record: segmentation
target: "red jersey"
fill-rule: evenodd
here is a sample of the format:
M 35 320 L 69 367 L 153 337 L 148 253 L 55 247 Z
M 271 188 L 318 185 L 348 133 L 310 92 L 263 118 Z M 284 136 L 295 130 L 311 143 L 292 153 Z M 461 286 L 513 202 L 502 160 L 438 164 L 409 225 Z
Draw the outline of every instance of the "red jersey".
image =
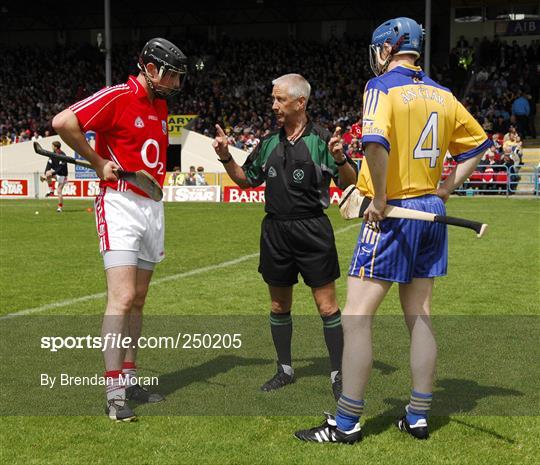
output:
M 347 133 L 343 134 L 342 138 L 343 144 L 344 142 L 347 146 L 348 145 L 352 143 L 353 136 L 351 132 L 345 132 Z
M 148 99 L 147 92 L 134 76 L 130 76 L 127 83 L 104 88 L 93 95 L 69 107 L 75 114 L 83 132 L 91 130 L 96 132 L 95 150 L 101 157 L 113 161 L 124 170 L 129 171 L 147 170 L 163 187 L 165 176 L 168 141 L 167 104 L 165 100 L 156 98 L 152 102 Z M 113 182 L 101 180 L 100 187 L 108 186 L 119 191 L 131 190 L 142 196 L 148 196 L 136 187 L 121 180 Z
M 351 132 L 355 138 L 360 139 L 362 138 L 362 125 L 357 123 L 354 123 L 351 127 Z

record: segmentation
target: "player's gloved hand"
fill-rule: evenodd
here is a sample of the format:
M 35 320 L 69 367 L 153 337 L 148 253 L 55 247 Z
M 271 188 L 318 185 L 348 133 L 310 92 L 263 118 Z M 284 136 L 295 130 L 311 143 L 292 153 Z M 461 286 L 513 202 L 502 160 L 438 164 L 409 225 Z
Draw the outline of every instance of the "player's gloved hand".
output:
M 231 157 L 230 156 L 228 146 L 228 140 L 227 136 L 219 124 L 216 124 L 216 136 L 214 140 L 213 145 L 215 151 L 219 158 L 225 160 Z
M 102 159 L 96 167 L 95 165 L 95 171 L 99 178 L 105 181 L 109 181 L 114 182 L 118 180 L 117 176 L 115 175 L 114 171 L 120 169 L 120 168 L 117 164 L 113 162 L 108 160 Z
M 343 152 L 343 148 L 341 136 L 341 127 L 337 126 L 334 133 L 328 143 L 328 148 L 331 154 L 335 160 L 339 162 L 343 161 L 344 156 Z
M 386 197 L 374 197 L 372 201 L 368 207 L 365 211 L 363 217 L 365 221 L 377 222 L 383 220 L 385 216 L 386 202 Z

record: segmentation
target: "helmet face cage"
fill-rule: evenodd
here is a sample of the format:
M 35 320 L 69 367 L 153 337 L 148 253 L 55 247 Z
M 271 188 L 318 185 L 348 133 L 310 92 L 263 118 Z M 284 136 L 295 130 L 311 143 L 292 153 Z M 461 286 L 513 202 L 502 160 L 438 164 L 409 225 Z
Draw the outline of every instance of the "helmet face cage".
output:
M 373 44 L 369 46 L 369 50 L 370 66 L 375 76 L 378 76 L 385 73 L 391 60 L 392 54 L 389 54 L 386 60 L 382 60 L 381 56 L 381 52 L 383 47 L 379 45 L 373 45 Z
M 146 44 L 140 56 L 138 66 L 145 78 L 148 85 L 159 98 L 165 98 L 170 97 L 178 93 L 182 88 L 187 72 L 187 60 L 183 53 L 175 46 L 165 39 L 157 38 L 150 41 Z M 147 64 L 152 63 L 158 68 L 158 80 L 156 83 L 156 77 L 152 77 L 148 71 Z
M 146 80 L 148 85 L 156 95 L 158 98 L 167 98 L 179 93 L 183 86 L 187 72 L 187 65 L 181 69 L 175 67 L 164 65 L 160 67 L 156 64 L 159 70 L 158 75 L 159 81 L 156 83 L 152 81 L 152 78 L 147 69 L 145 64 L 141 61 L 138 67 L 142 72 Z

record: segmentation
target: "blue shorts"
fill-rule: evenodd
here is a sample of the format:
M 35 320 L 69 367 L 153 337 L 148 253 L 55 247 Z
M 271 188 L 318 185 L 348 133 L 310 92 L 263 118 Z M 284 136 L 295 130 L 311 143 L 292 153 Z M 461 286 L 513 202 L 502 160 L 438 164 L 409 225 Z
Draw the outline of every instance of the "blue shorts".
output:
M 429 278 L 447 275 L 448 249 L 447 228 L 445 224 L 416 220 L 388 218 L 375 224 L 364 222 L 361 229 L 349 270 L 348 276 L 372 278 L 401 283 L 408 283 L 414 278 Z M 444 203 L 437 195 L 426 195 L 414 198 L 399 200 L 389 200 L 388 204 L 442 215 L 446 214 Z

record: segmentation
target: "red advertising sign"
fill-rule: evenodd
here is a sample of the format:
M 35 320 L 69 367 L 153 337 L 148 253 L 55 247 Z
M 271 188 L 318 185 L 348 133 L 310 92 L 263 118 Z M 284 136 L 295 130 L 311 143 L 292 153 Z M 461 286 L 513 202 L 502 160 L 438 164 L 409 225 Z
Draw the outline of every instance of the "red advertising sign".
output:
M 98 195 L 100 191 L 99 184 L 99 180 L 68 180 L 64 187 L 62 192 L 64 197 L 80 198 L 89 197 L 94 197 Z M 53 185 L 55 196 L 57 195 L 56 186 L 56 181 L 53 180 Z
M 344 192 L 340 189 L 336 187 L 330 187 L 329 189 L 330 199 L 330 203 L 333 204 L 338 204 L 340 200 L 343 193 Z
M 265 199 L 264 194 L 265 188 L 261 187 L 245 189 L 233 186 L 225 186 L 224 189 L 224 196 L 223 198 L 224 202 L 241 203 L 264 203 Z
M 76 181 L 68 180 L 64 186 L 62 193 L 64 197 L 82 197 L 82 192 L 81 181 Z M 57 194 L 56 185 L 57 185 L 56 181 L 53 181 L 53 188 L 56 196 Z
M 99 182 L 101 181 L 97 180 L 84 180 L 79 182 L 83 183 L 82 184 L 82 195 L 85 197 L 94 197 L 98 195 L 100 191 Z
M 225 186 L 224 191 L 223 202 L 242 203 L 264 203 L 265 199 L 264 194 L 265 188 L 261 187 L 245 189 L 233 186 Z M 342 190 L 332 186 L 329 190 L 331 203 L 337 204 L 341 198 Z
M 16 180 L 0 179 L 0 195 L 5 196 L 11 196 L 24 197 L 28 196 L 28 180 Z

